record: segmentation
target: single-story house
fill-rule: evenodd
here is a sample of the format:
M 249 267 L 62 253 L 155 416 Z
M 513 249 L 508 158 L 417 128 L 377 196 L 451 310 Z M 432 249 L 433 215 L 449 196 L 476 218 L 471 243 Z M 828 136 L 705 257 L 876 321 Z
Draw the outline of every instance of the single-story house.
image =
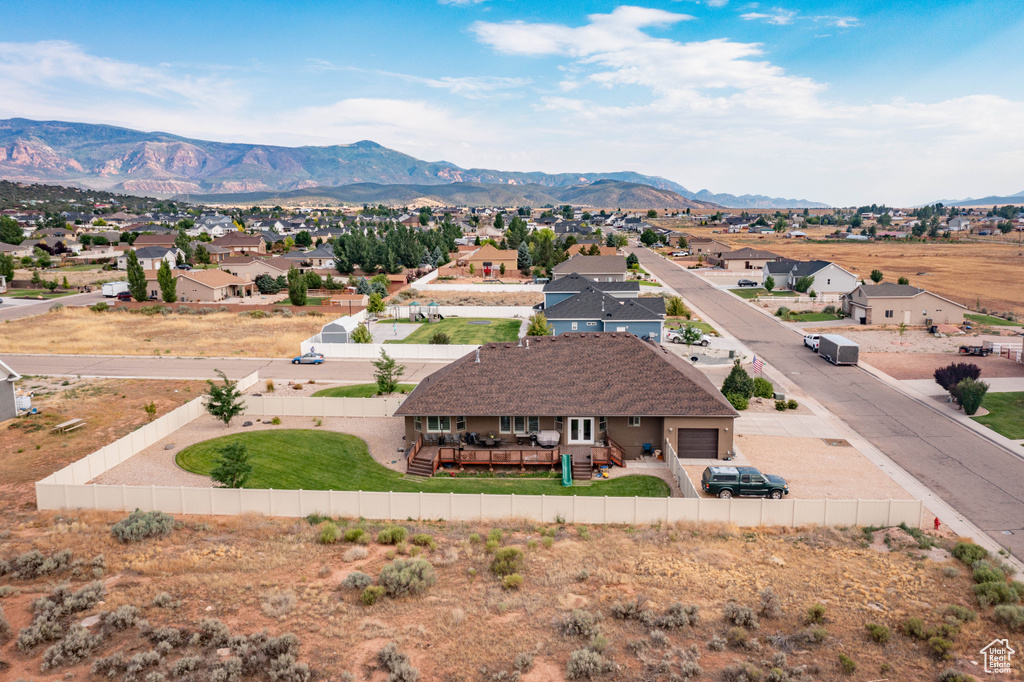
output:
M 263 254 L 267 253 L 266 243 L 264 239 L 261 235 L 251 235 L 235 231 L 227 233 L 223 236 L 212 240 L 211 244 L 227 249 L 236 254 L 246 254 L 250 253 Z
M 576 331 L 585 332 L 627 332 L 643 338 L 658 342 L 662 340 L 665 311 L 664 297 L 642 298 L 615 298 L 593 287 L 587 287 L 582 291 L 545 309 L 545 317 L 553 329 L 553 335 Z
M 546 309 L 590 287 L 617 298 L 639 298 L 640 283 L 636 280 L 620 281 L 597 281 L 576 273 L 572 273 L 564 277 L 547 282 L 543 287 L 544 299 L 544 308 Z
M 256 285 L 225 271 L 214 269 L 209 270 L 173 271 L 177 281 L 176 293 L 179 301 L 186 302 L 216 302 L 231 297 L 239 298 L 251 296 L 256 292 Z M 160 294 L 155 271 L 150 282 L 150 273 L 147 273 L 147 289 L 159 299 Z
M 475 273 L 485 277 L 499 277 L 501 273 L 501 266 L 504 265 L 507 273 L 513 272 L 517 269 L 518 259 L 518 251 L 510 249 L 500 250 L 488 244 L 481 247 L 473 253 L 459 259 L 466 262 L 467 267 L 473 264 Z
M 230 256 L 220 261 L 220 268 L 247 281 L 255 281 L 259 276 L 266 274 L 275 279 L 280 276 L 286 276 L 292 264 L 288 260 L 281 258 L 264 259 L 253 256 Z
M 413 444 L 422 434 L 474 432 L 480 434 L 519 435 L 549 431 L 557 432 L 560 446 L 587 446 L 613 440 L 629 459 L 641 456 L 645 444 L 662 451 L 669 442 L 679 458 L 723 459 L 733 455 L 734 420 L 739 415 L 706 376 L 674 353 L 627 333 L 607 332 L 603 333 L 571 333 L 548 337 L 528 337 L 517 343 L 489 343 L 424 378 L 394 414 L 405 419 L 406 443 Z
M 167 261 L 170 266 L 174 267 L 176 263 L 184 261 L 184 254 L 178 249 L 153 246 L 136 249 L 130 249 L 123 252 L 117 259 L 117 270 L 127 270 L 128 253 L 133 250 L 144 270 L 159 270 L 160 261 Z
M 858 277 L 835 264 L 824 260 L 800 261 L 783 259 L 778 261 L 765 263 L 762 269 L 762 284 L 770 276 L 774 279 L 776 290 L 787 289 L 793 290 L 802 277 L 815 277 L 810 289 L 822 295 L 840 295 L 848 293 L 858 286 Z
M 34 244 L 29 241 L 24 241 L 18 245 L 4 243 L 0 243 L 0 254 L 9 255 L 16 258 L 29 257 L 33 256 L 34 250 Z
M 843 297 L 843 310 L 861 324 L 904 324 L 911 325 L 942 324 L 960 325 L 964 319 L 964 313 L 968 310 L 965 306 L 925 290 L 909 285 L 884 283 L 869 285 L 861 285 Z
M 692 256 L 702 255 L 706 257 L 711 256 L 716 256 L 730 250 L 730 246 L 705 237 L 692 237 L 687 240 L 687 247 Z
M 17 416 L 16 397 L 16 381 L 22 377 L 2 361 L 0 361 L 0 422 L 13 418 Z
M 557 265 L 552 269 L 553 279 L 557 280 L 574 273 L 582 275 L 592 280 L 609 281 L 626 281 L 628 270 L 625 257 L 620 255 L 602 256 L 592 256 L 576 255 Z
M 723 268 L 730 271 L 753 270 L 763 270 L 764 264 L 781 259 L 778 255 L 768 251 L 754 249 L 749 247 L 745 247 L 737 250 L 721 253 L 717 258 Z

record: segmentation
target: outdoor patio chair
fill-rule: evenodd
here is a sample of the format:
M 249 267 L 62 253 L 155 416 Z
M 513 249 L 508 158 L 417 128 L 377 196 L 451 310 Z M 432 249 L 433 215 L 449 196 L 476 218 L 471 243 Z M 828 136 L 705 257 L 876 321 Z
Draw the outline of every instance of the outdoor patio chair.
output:
M 648 456 L 653 455 L 653 447 L 651 443 L 643 443 L 642 446 L 644 456 Z

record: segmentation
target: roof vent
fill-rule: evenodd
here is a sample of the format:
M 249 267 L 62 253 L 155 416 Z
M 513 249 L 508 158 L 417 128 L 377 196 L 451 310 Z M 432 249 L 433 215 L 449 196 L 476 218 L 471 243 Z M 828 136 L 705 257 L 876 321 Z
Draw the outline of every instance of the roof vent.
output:
M 480 363 L 480 350 L 478 347 L 476 350 L 475 363 L 478 364 Z

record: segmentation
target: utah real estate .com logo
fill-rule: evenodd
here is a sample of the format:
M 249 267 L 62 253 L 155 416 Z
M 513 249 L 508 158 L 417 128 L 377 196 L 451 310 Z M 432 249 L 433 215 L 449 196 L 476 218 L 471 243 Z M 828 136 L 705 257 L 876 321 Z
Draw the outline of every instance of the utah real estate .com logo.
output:
M 979 651 L 984 658 L 984 671 L 989 674 L 999 674 L 1003 673 L 1007 674 L 1011 672 L 1011 658 L 1015 651 L 1010 647 L 1007 639 L 995 639 Z

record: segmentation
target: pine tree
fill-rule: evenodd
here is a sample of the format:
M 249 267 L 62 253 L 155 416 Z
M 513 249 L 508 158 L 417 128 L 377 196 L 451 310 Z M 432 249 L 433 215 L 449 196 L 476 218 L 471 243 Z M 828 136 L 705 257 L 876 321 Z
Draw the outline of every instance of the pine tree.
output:
M 220 449 L 220 454 L 215 467 L 211 472 L 211 478 L 225 487 L 232 488 L 243 488 L 253 470 L 245 444 L 240 442 L 233 442 Z
M 142 302 L 147 300 L 147 282 L 145 273 L 134 249 L 128 251 L 127 260 L 127 277 L 129 286 L 129 290 L 133 298 L 137 301 Z
M 185 262 L 192 262 L 194 257 L 190 239 L 186 233 L 184 227 L 179 227 L 177 235 L 174 244 L 184 255 Z
M 737 360 L 722 386 L 722 393 L 727 396 L 734 394 L 748 398 L 752 397 L 754 388 L 753 381 L 747 372 L 740 366 L 740 362 Z
M 177 301 L 176 290 L 176 280 L 167 261 L 162 259 L 158 272 L 157 277 L 162 299 L 166 303 L 172 303 Z
M 517 248 L 517 267 L 524 272 L 528 272 L 533 263 L 526 241 L 521 241 Z
M 305 306 L 307 303 L 307 293 L 308 289 L 306 279 L 293 265 L 288 272 L 288 289 L 290 302 L 294 306 Z
M 244 413 L 246 407 L 243 400 L 241 391 L 237 387 L 237 382 L 230 381 L 222 371 L 216 370 L 223 381 L 223 385 L 218 385 L 212 380 L 206 380 L 210 388 L 207 396 L 206 409 L 208 413 L 224 422 L 226 425 L 230 423 L 231 419 Z

